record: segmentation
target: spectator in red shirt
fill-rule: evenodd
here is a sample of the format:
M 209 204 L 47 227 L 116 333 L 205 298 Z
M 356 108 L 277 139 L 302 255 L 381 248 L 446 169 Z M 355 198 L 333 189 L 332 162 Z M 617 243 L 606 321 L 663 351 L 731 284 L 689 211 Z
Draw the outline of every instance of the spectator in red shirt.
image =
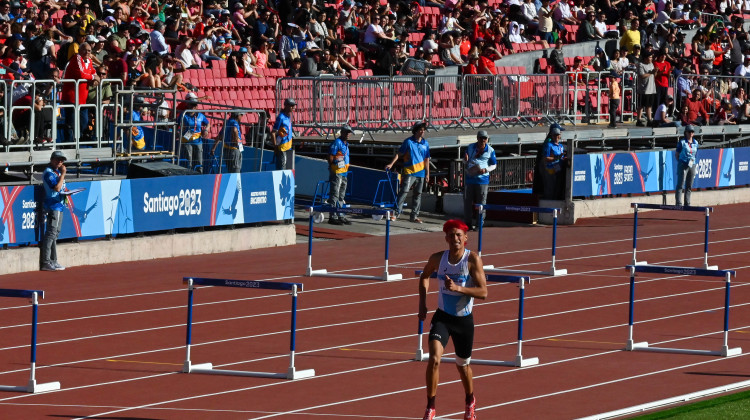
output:
M 686 119 L 689 124 L 700 125 L 706 125 L 709 120 L 708 114 L 705 109 L 702 96 L 702 92 L 700 88 L 696 88 L 693 92 L 691 98 L 687 100 L 686 104 L 687 110 L 687 117 Z
M 92 46 L 85 42 L 80 45 L 78 54 L 72 57 L 65 68 L 63 79 L 81 80 L 77 84 L 71 82 L 63 83 L 61 97 L 61 103 L 74 105 L 85 104 L 88 96 L 89 84 L 95 86 L 99 83 L 99 79 L 90 56 L 91 56 Z M 66 126 L 64 132 L 64 141 L 69 142 L 73 141 L 75 123 L 77 114 L 79 117 L 79 125 L 81 134 L 88 127 L 89 117 L 87 108 L 80 111 L 75 108 L 69 107 L 64 109 Z
M 671 75 L 672 67 L 670 63 L 666 59 L 667 54 L 665 49 L 663 49 L 658 52 L 657 59 L 653 64 L 656 69 L 655 82 L 657 94 L 657 103 L 660 104 L 665 102 L 668 94 L 668 90 L 669 76 Z

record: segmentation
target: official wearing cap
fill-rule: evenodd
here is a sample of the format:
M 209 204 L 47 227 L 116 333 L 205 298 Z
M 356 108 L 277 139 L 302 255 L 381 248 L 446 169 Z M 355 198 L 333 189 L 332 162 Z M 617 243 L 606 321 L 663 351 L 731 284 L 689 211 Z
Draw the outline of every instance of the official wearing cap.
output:
M 350 160 L 350 156 L 348 140 L 353 131 L 349 125 L 342 125 L 339 137 L 334 140 L 329 149 L 328 159 L 329 167 L 329 178 L 330 186 L 328 203 L 332 206 L 339 208 L 345 204 L 345 196 L 348 178 L 347 177 Z M 336 225 L 351 224 L 351 221 L 346 218 L 343 213 L 331 212 L 329 216 L 329 223 Z
M 429 144 L 423 137 L 427 125 L 423 122 L 417 122 L 412 129 L 412 136 L 404 140 L 397 153 L 389 164 L 384 168 L 389 171 L 399 159 L 403 161 L 403 166 L 400 189 L 397 201 L 397 207 L 394 214 L 390 219 L 394 221 L 399 217 L 402 212 L 406 197 L 412 186 L 414 186 L 412 201 L 412 211 L 410 215 L 410 221 L 421 224 L 422 220 L 418 217 L 421 206 L 421 196 L 424 185 L 426 179 L 429 179 L 429 167 L 430 157 Z
M 487 196 L 489 184 L 489 173 L 496 168 L 497 162 L 494 149 L 489 145 L 488 134 L 486 130 L 482 130 L 477 133 L 477 141 L 469 145 L 464 155 L 465 172 L 464 201 L 464 216 L 465 222 L 470 229 L 474 231 L 473 216 L 474 205 L 479 204 L 486 205 Z M 480 216 L 484 219 L 484 211 Z
M 683 191 L 684 193 L 684 206 L 690 206 L 691 192 L 696 170 L 695 161 L 698 148 L 698 141 L 694 138 L 695 130 L 694 126 L 689 124 L 685 126 L 684 135 L 678 142 L 675 152 L 677 160 L 677 176 L 675 196 L 675 203 L 678 207 L 683 205 Z
M 292 148 L 293 130 L 292 116 L 297 104 L 293 98 L 287 98 L 284 102 L 284 106 L 281 112 L 278 114 L 271 133 L 271 136 L 275 141 L 276 170 L 283 170 L 287 169 L 287 152 Z
M 185 96 L 186 108 L 178 118 L 182 125 L 183 131 L 181 135 L 181 152 L 182 158 L 188 162 L 188 168 L 203 173 L 203 143 L 205 138 L 208 138 L 208 131 L 210 123 L 206 116 L 201 112 L 195 110 L 198 105 L 198 97 L 194 93 L 190 92 Z
M 45 271 L 60 271 L 66 268 L 57 262 L 56 241 L 60 232 L 62 223 L 62 212 L 66 206 L 64 204 L 66 196 L 61 193 L 66 190 L 65 177 L 67 170 L 64 163 L 67 159 L 62 151 L 54 151 L 50 157 L 50 161 L 43 174 L 43 185 L 45 193 L 45 198 L 43 204 L 44 213 L 46 217 L 46 227 L 42 241 L 40 245 L 40 270 Z

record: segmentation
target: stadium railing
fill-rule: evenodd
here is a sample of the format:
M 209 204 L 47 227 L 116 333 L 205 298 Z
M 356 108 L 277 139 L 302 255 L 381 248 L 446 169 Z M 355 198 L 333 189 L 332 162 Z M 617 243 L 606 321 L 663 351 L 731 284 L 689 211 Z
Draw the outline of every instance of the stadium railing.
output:
M 524 75 L 519 74 L 477 75 L 381 76 L 348 79 L 340 77 L 296 78 L 281 78 L 277 80 L 276 99 L 277 110 L 280 110 L 285 99 L 292 98 L 297 102 L 295 125 L 302 135 L 321 135 L 333 132 L 346 123 L 359 130 L 408 132 L 415 122 L 424 121 L 434 130 L 456 127 L 467 128 L 508 126 L 512 125 L 533 126 L 553 121 L 568 120 L 574 124 L 582 121 L 588 113 L 591 122 L 608 118 L 608 86 L 598 71 L 562 74 Z M 631 83 L 622 83 L 622 113 L 632 116 L 635 97 Z M 625 80 L 632 80 L 633 72 L 624 72 Z M 586 82 L 574 83 L 579 77 Z

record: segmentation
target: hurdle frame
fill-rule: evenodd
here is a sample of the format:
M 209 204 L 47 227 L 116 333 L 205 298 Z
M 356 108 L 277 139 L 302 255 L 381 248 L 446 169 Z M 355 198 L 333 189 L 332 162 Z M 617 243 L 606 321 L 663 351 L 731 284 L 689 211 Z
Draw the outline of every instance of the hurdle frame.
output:
M 308 256 L 305 276 L 310 277 L 346 278 L 371 280 L 390 281 L 403 279 L 401 274 L 390 274 L 389 269 L 390 217 L 392 211 L 381 209 L 369 209 L 346 207 L 337 207 L 325 205 L 321 206 L 312 206 L 308 208 L 310 214 L 309 221 L 308 248 Z M 312 267 L 313 237 L 314 215 L 315 212 L 334 212 L 351 214 L 370 215 L 381 215 L 385 218 L 386 222 L 385 244 L 383 273 L 377 276 L 342 273 L 330 273 L 326 268 L 314 270 Z
M 625 350 L 630 351 L 640 351 L 699 355 L 728 357 L 742 354 L 742 348 L 728 348 L 730 285 L 732 276 L 736 276 L 736 272 L 732 270 L 714 270 L 695 268 L 667 266 L 643 265 L 629 265 L 625 267 L 630 271 L 630 287 L 629 308 L 628 337 Z M 671 274 L 710 277 L 725 277 L 725 298 L 723 324 L 723 344 L 720 351 L 684 349 L 656 347 L 650 347 L 648 342 L 635 342 L 633 338 L 634 322 L 635 278 L 635 273 Z
M 183 364 L 182 373 L 195 373 L 266 378 L 296 380 L 315 376 L 315 369 L 297 370 L 295 364 L 297 295 L 299 291 L 303 291 L 303 284 L 245 280 L 219 279 L 184 277 L 182 282 L 188 285 L 188 306 L 186 340 L 186 358 Z M 273 290 L 290 290 L 292 298 L 292 308 L 291 315 L 289 367 L 285 373 L 274 373 L 218 369 L 214 369 L 212 363 L 192 364 L 191 359 L 192 324 L 194 292 L 196 285 L 234 287 Z
M 36 355 L 39 297 L 44 298 L 44 291 L 40 290 L 4 289 L 0 289 L 0 297 L 21 298 L 29 298 L 32 306 L 32 315 L 30 353 L 30 377 L 28 383 L 24 386 L 10 386 L 0 385 L 0 391 L 38 393 L 52 391 L 61 389 L 61 385 L 59 381 L 44 383 L 37 383 L 36 378 Z
M 482 255 L 483 232 L 484 222 L 483 212 L 488 209 L 490 210 L 516 212 L 535 213 L 551 213 L 553 216 L 553 222 L 550 269 L 546 271 L 520 270 L 501 268 L 497 268 L 493 265 L 484 265 L 484 271 L 490 273 L 504 273 L 524 275 L 535 275 L 558 276 L 567 275 L 567 269 L 556 269 L 556 243 L 559 208 L 549 208 L 529 206 L 505 205 L 499 205 L 489 204 L 483 205 L 479 204 L 474 206 L 478 211 L 479 226 L 478 241 L 478 255 Z
M 540 364 L 538 357 L 528 358 L 524 358 L 522 353 L 523 339 L 524 304 L 525 298 L 525 282 L 531 283 L 530 277 L 526 276 L 502 275 L 487 275 L 487 281 L 507 283 L 519 283 L 519 297 L 517 337 L 517 353 L 514 360 L 507 361 L 487 359 L 471 359 L 470 364 L 497 366 L 524 367 Z M 429 352 L 425 353 L 423 349 L 424 321 L 419 319 L 418 332 L 418 345 L 415 357 L 415 361 L 427 361 L 429 358 Z M 443 356 L 440 361 L 451 362 L 455 362 L 456 358 Z M 415 274 L 421 275 L 423 271 L 416 271 Z M 438 273 L 433 273 L 432 278 L 436 278 Z
M 644 203 L 631 203 L 631 208 L 634 208 L 633 237 L 633 249 L 631 265 L 648 265 L 648 261 L 638 261 L 637 256 L 638 212 L 639 208 L 645 209 L 666 210 L 696 212 L 705 212 L 704 251 L 703 269 L 708 270 L 718 270 L 718 265 L 713 265 L 709 266 L 708 262 L 709 226 L 709 217 L 711 212 L 713 212 L 713 207 L 687 206 L 667 205 L 663 205 Z

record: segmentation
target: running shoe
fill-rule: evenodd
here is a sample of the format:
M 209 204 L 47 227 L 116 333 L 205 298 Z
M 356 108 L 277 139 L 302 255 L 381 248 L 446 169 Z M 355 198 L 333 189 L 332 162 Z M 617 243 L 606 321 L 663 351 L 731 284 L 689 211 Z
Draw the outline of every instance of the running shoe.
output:
M 423 420 L 434 420 L 436 415 L 436 411 L 435 408 L 427 408 L 424 415 Z
M 477 420 L 475 413 L 475 409 L 476 401 L 475 397 L 472 397 L 472 401 L 470 403 L 466 404 L 466 407 L 464 416 L 464 420 Z

